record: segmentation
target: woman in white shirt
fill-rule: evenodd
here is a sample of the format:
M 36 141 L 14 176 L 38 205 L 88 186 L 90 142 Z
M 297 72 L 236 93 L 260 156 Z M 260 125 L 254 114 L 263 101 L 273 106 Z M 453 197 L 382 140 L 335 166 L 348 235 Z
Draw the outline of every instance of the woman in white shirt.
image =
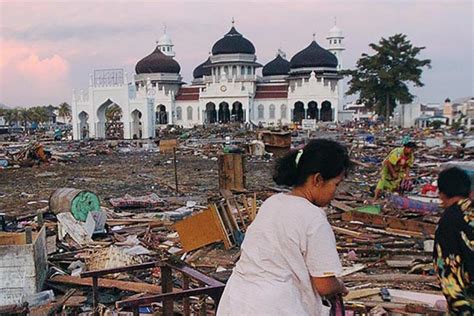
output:
M 324 315 L 328 313 L 327 308 L 322 303 L 321 296 L 331 296 L 337 294 L 347 294 L 347 290 L 341 280 L 337 277 L 341 272 L 342 268 L 336 248 L 335 236 L 327 220 L 325 212 L 321 207 L 327 206 L 334 197 L 338 185 L 343 179 L 351 164 L 346 148 L 337 142 L 323 139 L 316 139 L 311 141 L 301 150 L 290 152 L 276 163 L 274 179 L 277 184 L 292 186 L 291 192 L 286 194 L 276 194 L 263 203 L 255 220 L 248 228 L 242 247 L 241 256 L 226 286 L 217 311 L 217 315 Z

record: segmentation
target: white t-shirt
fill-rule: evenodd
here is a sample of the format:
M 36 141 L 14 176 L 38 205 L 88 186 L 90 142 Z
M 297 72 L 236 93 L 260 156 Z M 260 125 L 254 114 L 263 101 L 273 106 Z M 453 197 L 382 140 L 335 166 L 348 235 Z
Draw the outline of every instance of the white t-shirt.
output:
M 341 274 L 342 268 L 336 248 L 335 237 L 324 211 L 303 198 L 286 194 L 277 194 L 266 200 L 261 207 L 255 220 L 248 228 L 242 247 L 241 258 L 237 263 L 225 289 L 218 308 L 217 315 L 321 315 L 323 307 L 320 296 L 313 291 L 310 276 L 318 277 Z

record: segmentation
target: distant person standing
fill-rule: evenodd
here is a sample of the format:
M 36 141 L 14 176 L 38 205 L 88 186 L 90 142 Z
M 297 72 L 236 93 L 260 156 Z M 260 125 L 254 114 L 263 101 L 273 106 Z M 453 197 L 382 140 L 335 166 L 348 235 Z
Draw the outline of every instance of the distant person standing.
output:
M 255 219 L 248 229 L 242 247 L 242 254 L 226 286 L 218 307 L 217 316 L 230 315 L 273 315 L 329 315 L 330 308 L 323 304 L 322 296 L 329 297 L 349 292 L 337 276 L 341 274 L 342 268 L 337 251 L 335 237 L 323 207 L 327 206 L 334 197 L 337 187 L 343 180 L 351 164 L 346 148 L 334 141 L 318 139 L 309 142 L 303 149 L 292 151 L 276 163 L 274 179 L 277 184 L 291 186 L 290 193 L 273 195 L 263 203 Z
M 394 192 L 400 189 L 401 182 L 408 177 L 409 169 L 413 167 L 414 161 L 414 156 L 413 152 L 416 147 L 415 143 L 411 141 L 405 141 L 403 147 L 393 149 L 383 162 L 383 167 L 381 173 L 381 178 L 376 186 L 374 197 L 376 201 L 379 198 L 382 191 Z
M 449 313 L 453 315 L 474 315 L 474 210 L 473 203 L 469 198 L 470 194 L 471 182 L 468 175 L 461 169 L 455 167 L 444 170 L 439 174 L 438 183 L 439 195 L 444 212 L 438 224 L 435 234 L 434 255 L 434 267 L 441 285 L 443 293 L 447 300 Z

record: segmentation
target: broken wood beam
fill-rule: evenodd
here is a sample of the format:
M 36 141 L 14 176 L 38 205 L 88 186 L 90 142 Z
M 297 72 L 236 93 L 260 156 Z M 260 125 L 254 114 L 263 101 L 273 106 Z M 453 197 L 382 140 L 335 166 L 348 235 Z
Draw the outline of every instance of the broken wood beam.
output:
M 425 235 L 434 236 L 436 225 L 417 221 L 413 220 L 401 219 L 396 217 L 379 215 L 371 214 L 364 213 L 351 211 L 342 214 L 342 220 L 349 222 L 352 221 L 358 221 L 370 226 L 371 225 L 385 228 L 388 227 L 393 229 L 406 231 L 411 232 L 417 232 L 425 234 Z
M 153 284 L 135 282 L 123 281 L 101 278 L 98 281 L 98 288 L 116 288 L 121 290 L 139 293 L 162 294 L 160 286 L 152 285 Z M 86 278 L 82 278 L 65 275 L 60 275 L 52 277 L 48 280 L 49 282 L 58 283 L 68 284 L 82 286 L 86 286 L 93 287 L 93 282 L 91 277 Z
M 360 275 L 343 277 L 343 280 L 347 282 L 363 282 L 367 281 L 374 282 L 386 282 L 390 281 L 395 282 L 420 282 L 437 283 L 438 281 L 436 276 L 432 276 L 409 274 L 374 274 L 372 275 Z

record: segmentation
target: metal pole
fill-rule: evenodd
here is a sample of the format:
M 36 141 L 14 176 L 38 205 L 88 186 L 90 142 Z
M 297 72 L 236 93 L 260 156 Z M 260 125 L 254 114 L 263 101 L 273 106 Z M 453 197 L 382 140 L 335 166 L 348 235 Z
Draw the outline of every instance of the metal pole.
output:
M 176 193 L 179 193 L 178 186 L 178 181 L 177 168 L 176 151 L 176 147 L 173 147 L 173 157 L 174 167 L 175 183 L 175 187 Z

